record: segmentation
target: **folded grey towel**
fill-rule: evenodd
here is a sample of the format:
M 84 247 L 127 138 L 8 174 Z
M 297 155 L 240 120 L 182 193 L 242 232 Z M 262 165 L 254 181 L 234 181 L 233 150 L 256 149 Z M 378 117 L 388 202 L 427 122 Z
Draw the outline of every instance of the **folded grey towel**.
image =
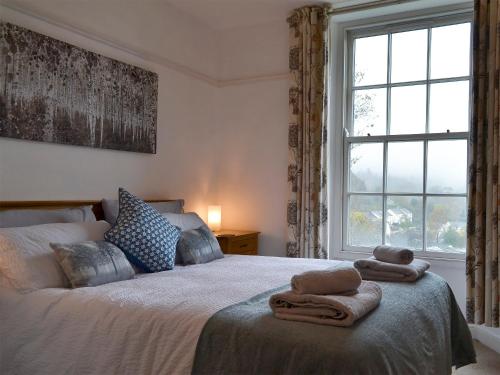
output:
M 385 245 L 379 245 L 374 249 L 373 254 L 376 259 L 380 261 L 385 262 L 397 264 L 410 264 L 413 260 L 414 256 L 412 251 L 408 249 L 400 247 L 396 247 Z
M 313 294 L 322 295 L 337 294 L 350 295 L 355 294 L 357 289 L 362 282 L 361 276 L 357 270 L 351 266 L 340 266 L 338 267 L 330 268 L 325 270 L 309 271 L 303 273 L 292 277 L 291 282 L 292 291 L 301 294 Z
M 360 273 L 364 280 L 390 281 L 413 282 L 420 278 L 431 265 L 427 262 L 422 260 L 416 259 L 411 263 L 407 265 L 397 264 L 382 262 L 372 257 L 358 260 L 354 261 L 354 266 Z
M 358 289 L 358 293 L 352 296 L 299 294 L 289 291 L 275 294 L 270 297 L 269 303 L 275 317 L 280 319 L 336 326 L 351 326 L 356 321 L 377 307 L 380 302 L 382 295 L 382 291 L 379 285 L 373 282 L 367 281 L 363 281 Z

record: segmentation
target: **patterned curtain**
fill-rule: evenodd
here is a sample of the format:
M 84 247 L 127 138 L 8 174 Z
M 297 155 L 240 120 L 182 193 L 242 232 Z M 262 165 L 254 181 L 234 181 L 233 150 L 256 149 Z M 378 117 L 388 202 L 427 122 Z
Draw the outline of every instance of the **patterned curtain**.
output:
M 499 96 L 500 42 L 500 0 L 475 0 L 473 48 L 473 117 L 471 127 L 469 153 L 469 201 L 466 269 L 467 281 L 467 318 L 470 323 L 483 324 L 495 327 L 499 327 L 499 235 L 498 231 L 500 195 L 498 184 L 500 148 L 499 119 L 500 100 Z
M 289 66 L 291 78 L 289 92 L 289 164 L 288 168 L 289 198 L 287 210 L 288 235 L 287 257 L 328 258 L 327 241 L 327 208 L 326 171 L 327 157 L 326 86 L 324 81 L 326 76 L 327 63 L 327 10 L 321 7 L 313 6 L 296 9 L 288 19 L 289 27 Z

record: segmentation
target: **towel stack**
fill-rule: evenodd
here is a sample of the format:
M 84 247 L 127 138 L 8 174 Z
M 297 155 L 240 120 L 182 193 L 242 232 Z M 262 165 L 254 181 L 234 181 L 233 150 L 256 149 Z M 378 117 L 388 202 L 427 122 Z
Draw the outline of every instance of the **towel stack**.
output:
M 362 259 L 354 261 L 354 266 L 360 273 L 364 280 L 414 282 L 423 276 L 425 272 L 431 265 L 427 262 L 422 260 L 414 259 L 412 250 L 397 247 L 393 247 L 385 245 L 380 245 L 375 248 L 373 252 L 373 256 L 367 259 Z
M 361 276 L 354 267 L 337 267 L 319 271 L 309 271 L 293 277 L 291 282 L 292 290 L 272 295 L 269 302 L 275 316 L 281 319 L 337 326 L 349 326 L 378 306 L 382 295 L 381 289 L 376 283 L 368 281 L 362 281 Z

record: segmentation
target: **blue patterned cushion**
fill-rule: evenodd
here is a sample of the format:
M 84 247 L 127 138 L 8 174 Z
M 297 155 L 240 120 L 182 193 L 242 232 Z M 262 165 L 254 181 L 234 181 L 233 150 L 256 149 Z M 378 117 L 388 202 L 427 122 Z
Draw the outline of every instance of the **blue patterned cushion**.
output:
M 178 228 L 171 224 L 155 209 L 120 187 L 119 192 L 119 213 L 118 218 L 115 224 L 110 230 L 105 233 L 105 239 L 119 247 L 127 256 L 130 262 L 148 272 L 157 272 L 173 269 L 177 243 L 181 232 Z

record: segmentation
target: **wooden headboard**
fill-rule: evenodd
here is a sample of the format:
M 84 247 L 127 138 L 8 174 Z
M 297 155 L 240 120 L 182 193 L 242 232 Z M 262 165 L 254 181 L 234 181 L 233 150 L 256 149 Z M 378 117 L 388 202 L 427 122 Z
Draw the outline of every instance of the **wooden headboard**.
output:
M 104 220 L 104 214 L 101 201 L 91 200 L 68 200 L 66 201 L 0 201 L 0 211 L 14 209 L 53 209 L 68 208 L 82 206 L 91 205 L 97 220 Z M 152 199 L 144 201 L 148 202 L 162 202 L 173 201 L 166 199 Z

